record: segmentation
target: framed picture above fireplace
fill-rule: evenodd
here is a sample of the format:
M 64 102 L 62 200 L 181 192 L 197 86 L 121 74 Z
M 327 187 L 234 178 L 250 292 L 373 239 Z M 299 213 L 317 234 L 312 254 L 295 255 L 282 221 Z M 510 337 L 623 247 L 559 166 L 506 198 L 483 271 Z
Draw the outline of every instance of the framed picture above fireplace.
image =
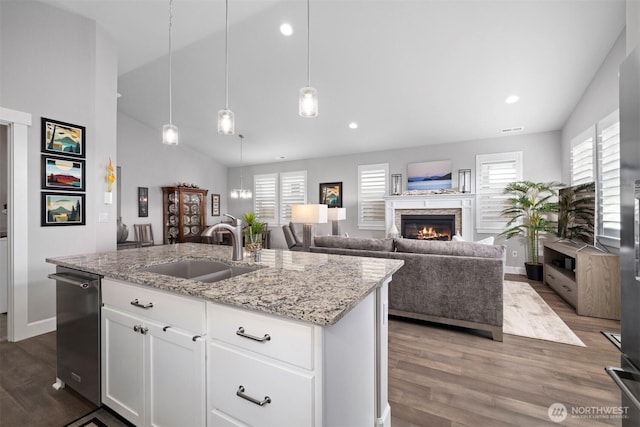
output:
M 408 164 L 407 168 L 408 176 L 408 190 L 431 190 L 452 189 L 452 160 L 442 160 L 440 161 L 433 161 Z

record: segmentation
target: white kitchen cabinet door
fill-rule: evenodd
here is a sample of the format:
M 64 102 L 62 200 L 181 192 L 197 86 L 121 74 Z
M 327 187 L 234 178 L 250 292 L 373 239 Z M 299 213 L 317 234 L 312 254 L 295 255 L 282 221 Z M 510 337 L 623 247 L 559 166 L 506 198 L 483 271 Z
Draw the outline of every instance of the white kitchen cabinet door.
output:
M 147 366 L 149 372 L 146 391 L 148 414 L 148 425 L 160 427 L 178 426 L 204 426 L 206 422 L 206 385 L 205 358 L 206 344 L 204 338 L 194 338 L 194 334 L 189 334 L 176 328 L 163 328 L 152 323 L 146 336 L 149 356 Z
M 142 321 L 138 318 L 106 307 L 102 307 L 102 402 L 108 406 L 132 423 L 142 427 L 144 419 L 144 340 L 140 332 L 135 331 L 133 327 L 139 327 Z

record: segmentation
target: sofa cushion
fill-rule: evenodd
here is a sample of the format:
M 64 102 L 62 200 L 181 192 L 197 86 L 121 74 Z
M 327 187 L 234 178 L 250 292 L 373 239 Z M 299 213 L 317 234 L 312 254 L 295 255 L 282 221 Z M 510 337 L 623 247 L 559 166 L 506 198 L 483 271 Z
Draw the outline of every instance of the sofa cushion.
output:
M 387 238 L 381 239 L 363 238 L 351 237 L 335 236 L 316 236 L 314 239 L 314 245 L 318 247 L 324 247 L 361 250 L 378 251 L 383 251 L 390 252 L 394 251 L 394 244 L 393 239 Z
M 424 254 L 429 254 L 476 257 L 487 258 L 503 258 L 505 249 L 501 246 L 489 245 L 470 242 L 440 241 L 434 241 L 410 239 L 395 239 L 394 241 L 397 252 Z

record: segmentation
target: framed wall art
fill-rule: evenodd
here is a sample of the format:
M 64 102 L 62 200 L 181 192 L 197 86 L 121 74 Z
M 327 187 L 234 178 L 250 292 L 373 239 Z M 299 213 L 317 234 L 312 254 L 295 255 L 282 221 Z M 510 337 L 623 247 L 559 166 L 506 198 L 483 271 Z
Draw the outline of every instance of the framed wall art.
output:
M 452 164 L 451 160 L 443 160 L 441 161 L 434 161 L 408 164 L 407 168 L 408 176 L 408 190 L 429 190 L 452 189 Z
M 41 155 L 41 188 L 47 190 L 80 191 L 85 191 L 85 160 L 56 157 L 57 156 Z
M 148 187 L 138 187 L 138 217 L 148 217 Z
M 342 207 L 342 182 L 336 182 L 332 183 L 319 183 L 319 203 L 328 205 L 328 207 Z
M 86 142 L 85 127 L 41 117 L 41 151 L 45 153 L 85 158 Z
M 41 192 L 41 226 L 58 226 L 85 225 L 85 195 L 74 193 L 59 193 Z
M 211 197 L 211 215 L 214 216 L 220 216 L 220 195 L 218 194 L 212 194 Z

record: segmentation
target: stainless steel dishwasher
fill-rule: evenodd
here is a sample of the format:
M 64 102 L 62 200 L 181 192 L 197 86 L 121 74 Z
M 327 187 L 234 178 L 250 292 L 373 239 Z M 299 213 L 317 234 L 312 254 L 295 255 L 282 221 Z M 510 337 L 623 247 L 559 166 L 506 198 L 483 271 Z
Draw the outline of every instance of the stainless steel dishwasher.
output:
M 100 282 L 101 276 L 64 267 L 58 266 L 55 273 L 47 276 L 56 281 L 57 365 L 56 383 L 52 387 L 59 389 L 68 386 L 96 405 L 101 406 L 100 363 L 100 343 L 101 339 L 100 330 L 100 317 L 101 297 Z

